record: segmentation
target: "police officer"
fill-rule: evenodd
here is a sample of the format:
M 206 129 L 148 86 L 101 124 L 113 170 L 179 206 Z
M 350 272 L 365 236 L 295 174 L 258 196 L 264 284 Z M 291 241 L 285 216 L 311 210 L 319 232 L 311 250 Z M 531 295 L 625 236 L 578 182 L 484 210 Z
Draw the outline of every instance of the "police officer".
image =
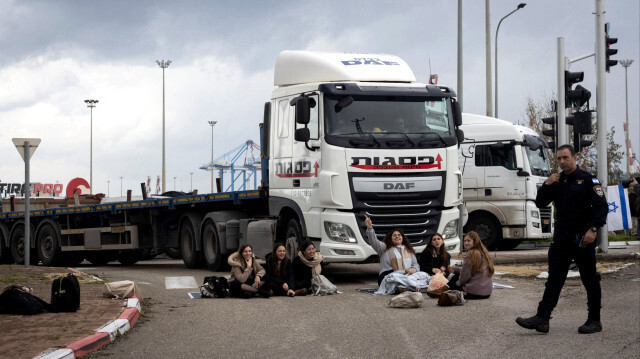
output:
M 553 240 L 548 252 L 549 274 L 542 299 L 539 303 L 536 316 L 528 318 L 517 317 L 516 322 L 523 327 L 545 333 L 549 332 L 549 321 L 552 312 L 558 301 L 560 293 L 566 279 L 571 261 L 574 260 L 579 269 L 581 279 L 587 293 L 588 307 L 588 320 L 578 328 L 579 333 L 585 334 L 599 332 L 603 329 L 600 320 L 601 297 L 600 276 L 596 271 L 595 241 L 598 229 L 606 223 L 608 207 L 602 187 L 598 179 L 589 173 L 577 167 L 575 150 L 570 144 L 558 147 L 557 157 L 562 173 L 555 173 L 548 177 L 538 191 L 536 205 L 540 208 L 547 206 L 551 201 L 555 202 L 557 212 Z

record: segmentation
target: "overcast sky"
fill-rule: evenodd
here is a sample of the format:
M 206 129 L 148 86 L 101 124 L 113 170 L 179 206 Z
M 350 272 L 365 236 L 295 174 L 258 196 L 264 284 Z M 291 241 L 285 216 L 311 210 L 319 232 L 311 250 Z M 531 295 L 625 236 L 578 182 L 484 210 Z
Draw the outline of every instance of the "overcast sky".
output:
M 165 72 L 166 96 L 166 190 L 191 191 L 191 182 L 202 194 L 210 191 L 210 173 L 199 169 L 211 157 L 211 128 L 207 121 L 216 120 L 214 139 L 216 157 L 251 139 L 259 143 L 258 126 L 262 119 L 264 102 L 269 100 L 273 85 L 273 68 L 278 52 L 293 49 L 397 54 L 411 66 L 418 80 L 427 83 L 430 72 L 439 76 L 439 84 L 457 87 L 457 1 L 325 0 L 321 2 L 295 1 L 29 1 L 0 0 L 0 183 L 24 182 L 24 165 L 10 138 L 19 137 L 43 139 L 31 160 L 31 182 L 67 184 L 74 176 L 89 179 L 90 112 L 83 100 L 100 100 L 93 112 L 93 191 L 119 196 L 121 175 L 124 188 L 139 193 L 139 184 L 151 176 L 153 185 L 162 168 L 162 70 L 154 60 L 172 60 Z M 594 0 L 534 0 L 502 22 L 499 34 L 499 118 L 523 123 L 526 100 L 546 101 L 557 92 L 557 37 L 564 37 L 566 57 L 574 58 L 594 52 L 595 31 Z M 640 150 L 639 107 L 639 80 L 640 8 L 638 0 L 605 0 L 605 20 L 611 24 L 610 36 L 618 38 L 616 59 L 632 59 L 636 61 L 628 68 L 630 132 L 634 151 Z M 465 0 L 463 4 L 463 111 L 485 115 L 485 1 Z M 619 64 L 606 77 L 608 127 L 615 126 L 617 143 L 624 142 L 625 100 L 625 70 Z M 493 47 L 497 22 L 516 7 L 520 1 L 491 0 L 491 42 Z M 583 85 L 593 93 L 591 104 L 595 106 L 595 63 L 593 57 L 573 64 L 570 70 L 586 72 Z

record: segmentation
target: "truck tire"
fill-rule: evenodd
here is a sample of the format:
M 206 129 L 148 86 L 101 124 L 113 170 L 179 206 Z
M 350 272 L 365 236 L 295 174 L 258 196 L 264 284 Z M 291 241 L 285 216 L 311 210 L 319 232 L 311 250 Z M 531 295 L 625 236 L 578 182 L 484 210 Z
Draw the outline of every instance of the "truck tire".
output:
M 208 269 L 212 271 L 216 271 L 220 270 L 224 261 L 224 257 L 220 249 L 220 241 L 215 223 L 211 220 L 207 220 L 202 233 L 202 249 L 205 262 Z
M 36 242 L 36 249 L 39 257 L 43 264 L 44 265 L 53 267 L 61 265 L 63 255 L 60 246 L 60 234 L 56 227 L 50 223 L 44 223 L 37 235 Z
M 13 259 L 16 264 L 25 264 L 25 235 L 24 224 L 17 226 L 13 231 L 11 235 L 10 248 Z M 34 265 L 39 262 L 38 258 L 37 251 L 31 250 L 30 253 L 30 264 Z M 33 233 L 33 231 L 30 232 Z
M 201 259 L 202 253 L 196 250 L 196 239 L 195 230 L 192 225 L 191 221 L 187 220 L 181 224 L 179 232 L 179 240 L 180 250 L 182 257 L 184 263 L 187 268 L 192 269 L 197 267 Z
M 12 259 L 11 253 L 8 244 L 8 233 L 7 227 L 0 223 L 0 264 L 11 263 Z
M 479 236 L 485 247 L 489 250 L 493 250 L 497 249 L 498 245 L 502 240 L 502 228 L 496 219 L 489 215 L 485 214 L 481 214 L 477 215 L 472 215 L 464 228 L 464 232 L 475 231 Z
M 117 257 L 117 261 L 126 266 L 132 265 L 136 263 L 143 258 L 143 251 L 138 249 L 133 249 L 135 250 L 126 250 L 120 251 L 120 252 Z
M 287 255 L 291 261 L 298 255 L 299 248 L 302 243 L 303 239 L 301 227 L 297 219 L 293 218 L 288 221 L 286 228 L 285 235 L 285 246 Z

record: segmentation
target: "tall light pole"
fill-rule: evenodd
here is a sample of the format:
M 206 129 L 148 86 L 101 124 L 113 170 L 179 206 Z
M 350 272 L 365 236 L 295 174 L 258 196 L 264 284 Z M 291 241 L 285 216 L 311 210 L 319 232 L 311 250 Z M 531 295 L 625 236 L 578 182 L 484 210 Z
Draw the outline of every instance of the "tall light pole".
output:
M 86 103 L 88 108 L 90 108 L 91 117 L 90 128 L 90 184 L 90 193 L 93 193 L 92 178 L 92 111 L 93 109 L 99 101 L 91 99 L 88 99 L 84 101 Z
M 159 61 L 161 60 L 156 60 L 157 64 L 162 68 L 163 78 L 163 102 L 162 133 L 162 193 L 166 192 L 166 178 L 165 173 L 166 175 L 165 148 L 165 73 L 165 69 L 171 64 L 171 60 L 164 61 L 166 60 Z
M 631 174 L 630 169 L 630 156 L 629 149 L 630 145 L 629 140 L 629 133 L 630 129 L 629 126 L 628 103 L 628 89 L 627 72 L 627 68 L 631 65 L 634 60 L 630 59 L 620 60 L 619 62 L 625 69 L 625 94 L 626 116 L 626 128 L 625 135 L 626 141 L 625 139 L 626 157 L 627 157 L 626 166 L 627 178 L 630 178 Z
M 190 191 L 193 192 L 193 186 L 192 182 L 193 184 L 192 180 L 193 172 L 190 172 Z
M 497 57 L 498 51 L 498 32 L 502 21 L 515 12 L 522 8 L 526 6 L 526 3 L 520 3 L 517 8 L 506 15 L 499 21 L 496 31 L 495 38 L 495 48 L 494 61 L 495 69 L 494 74 L 495 78 L 494 83 L 495 81 L 495 105 L 494 107 L 495 117 L 498 118 L 498 55 Z
M 123 196 L 122 191 L 122 186 L 123 188 L 122 184 L 123 176 L 120 176 L 120 197 L 122 197 Z
M 110 196 L 110 180 L 107 180 L 108 188 L 107 198 L 111 197 Z
M 208 122 L 211 126 L 212 132 L 211 153 L 211 193 L 214 193 L 214 166 L 213 168 L 214 162 L 214 134 L 213 129 L 217 122 L 218 121 L 208 121 Z
M 176 191 L 176 176 L 173 177 L 174 181 L 174 191 Z

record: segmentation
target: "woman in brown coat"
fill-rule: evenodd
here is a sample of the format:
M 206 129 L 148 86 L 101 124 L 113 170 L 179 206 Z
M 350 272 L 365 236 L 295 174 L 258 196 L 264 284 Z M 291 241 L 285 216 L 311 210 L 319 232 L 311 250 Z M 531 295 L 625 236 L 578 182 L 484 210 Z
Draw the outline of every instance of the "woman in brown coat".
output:
M 228 263 L 231 267 L 231 276 L 229 280 L 230 293 L 232 297 L 251 298 L 257 294 L 263 297 L 267 298 L 271 295 L 261 288 L 264 283 L 262 280 L 265 274 L 265 270 L 256 260 L 251 246 L 243 243 L 237 251 L 229 256 Z

